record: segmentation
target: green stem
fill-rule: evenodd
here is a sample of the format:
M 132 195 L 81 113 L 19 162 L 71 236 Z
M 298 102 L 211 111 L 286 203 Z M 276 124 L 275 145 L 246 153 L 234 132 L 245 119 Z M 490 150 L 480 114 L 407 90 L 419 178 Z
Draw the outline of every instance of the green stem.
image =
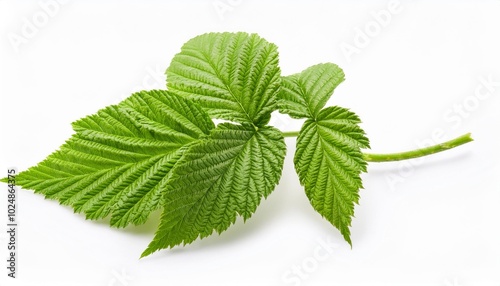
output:
M 467 143 L 473 141 L 470 133 L 468 133 L 446 142 L 424 148 L 404 152 L 385 154 L 376 154 L 364 153 L 363 156 L 364 159 L 369 162 L 383 162 L 398 161 L 421 157 L 433 154 L 451 149 Z M 283 137 L 293 137 L 298 136 L 299 132 L 297 130 L 293 132 L 283 132 Z
M 286 137 L 297 137 L 299 135 L 299 131 L 292 131 L 290 132 L 282 132 L 283 136 Z
M 372 154 L 364 153 L 363 156 L 366 161 L 373 162 L 380 162 L 397 161 L 404 160 L 421 157 L 433 154 L 451 149 L 467 143 L 473 141 L 470 132 L 461 136 L 443 143 L 442 143 L 424 148 L 405 152 L 386 154 Z

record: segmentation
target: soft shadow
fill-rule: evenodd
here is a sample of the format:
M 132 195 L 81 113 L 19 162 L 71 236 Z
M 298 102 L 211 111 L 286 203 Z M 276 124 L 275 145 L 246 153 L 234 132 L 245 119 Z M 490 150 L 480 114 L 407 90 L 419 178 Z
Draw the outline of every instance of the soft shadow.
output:
M 276 212 L 279 212 L 280 206 L 279 201 L 272 198 L 274 194 L 272 194 L 266 199 L 262 199 L 261 203 L 256 212 L 251 218 L 244 222 L 242 218 L 238 217 L 235 223 L 222 233 L 218 235 L 215 231 L 212 235 L 201 240 L 196 240 L 193 244 L 188 247 L 171 249 L 173 253 L 178 249 L 184 249 L 188 250 L 193 248 L 208 247 L 226 244 L 231 241 L 235 241 L 242 237 L 247 236 L 258 228 L 269 223 Z M 145 223 L 140 225 L 133 225 L 131 224 L 124 228 L 118 228 L 110 226 L 111 215 L 99 220 L 87 220 L 85 214 L 74 212 L 73 208 L 67 205 L 61 205 L 58 201 L 48 198 L 44 198 L 47 203 L 56 205 L 60 208 L 64 209 L 65 215 L 78 217 L 82 222 L 86 221 L 100 227 L 107 227 L 119 232 L 126 234 L 137 235 L 149 235 L 153 236 L 160 222 L 160 218 L 162 210 L 153 211 Z M 35 197 L 40 197 L 40 194 L 37 194 L 30 190 L 25 190 Z
M 110 225 L 111 219 L 111 214 L 102 219 L 94 220 L 90 220 L 86 218 L 85 214 L 81 213 L 76 213 L 71 206 L 61 204 L 56 200 L 42 196 L 46 202 L 50 204 L 58 205 L 58 207 L 64 209 L 68 216 L 72 215 L 77 217 L 83 221 L 87 221 L 97 226 L 102 227 L 107 227 L 120 232 L 136 234 L 154 234 L 157 227 L 159 223 L 160 219 L 161 210 L 157 210 L 151 213 L 148 219 L 144 224 L 138 225 L 133 225 L 131 224 L 124 228 L 117 228 Z M 41 195 L 30 190 L 25 190 L 34 196 L 39 197 Z
M 245 222 L 241 217 L 237 218 L 235 223 L 232 225 L 225 231 L 219 234 L 214 231 L 210 236 L 195 240 L 193 243 L 180 247 L 175 247 L 167 250 L 159 251 L 147 259 L 160 259 L 174 255 L 179 255 L 190 252 L 209 251 L 222 247 L 227 247 L 235 243 L 241 243 L 242 240 L 248 239 L 252 239 L 253 236 L 266 229 L 266 226 L 270 225 L 278 219 L 278 213 L 280 213 L 284 206 L 280 201 L 278 191 L 286 192 L 286 190 L 280 190 L 276 189 L 267 199 L 263 199 L 253 216 Z

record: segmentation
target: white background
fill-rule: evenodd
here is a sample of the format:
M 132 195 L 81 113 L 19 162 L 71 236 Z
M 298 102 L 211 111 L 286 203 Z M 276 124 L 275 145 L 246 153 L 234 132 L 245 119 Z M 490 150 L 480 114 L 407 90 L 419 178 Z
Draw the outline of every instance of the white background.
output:
M 4 266 L 0 271 L 0 285 L 311 285 L 405 285 L 500 286 L 500 171 L 498 142 L 500 130 L 500 1 L 447 1 L 411 1 L 391 4 L 387 1 L 271 1 L 230 0 L 180 1 L 69 1 L 59 4 L 51 0 L 31 1 L 0 0 L 0 79 L 1 109 L 0 173 L 13 166 L 21 171 L 39 162 L 64 142 L 72 133 L 70 122 L 120 100 L 140 89 L 163 88 L 163 73 L 173 56 L 189 38 L 209 31 L 239 31 L 256 32 L 279 47 L 283 75 L 294 73 L 319 62 L 335 62 L 345 70 L 347 80 L 340 85 L 329 103 L 349 107 L 361 117 L 374 152 L 392 152 L 418 148 L 423 142 L 440 141 L 471 132 L 476 141 L 465 146 L 420 160 L 401 163 L 370 164 L 352 227 L 353 248 L 343 241 L 338 231 L 312 210 L 295 173 L 292 161 L 296 139 L 287 139 L 288 150 L 281 182 L 273 194 L 261 204 L 253 218 L 245 223 L 239 221 L 222 235 L 215 235 L 187 246 L 160 252 L 139 261 L 139 256 L 152 238 L 158 219 L 158 212 L 146 225 L 119 230 L 108 227 L 106 221 L 91 222 L 67 208 L 24 189 L 19 192 L 19 250 L 18 279 L 10 279 Z M 281 117 L 274 117 L 274 124 L 284 130 L 298 129 L 301 123 Z M 0 221 L 5 224 L 6 204 L 5 191 L 0 193 Z M 5 231 L 0 232 L 0 255 L 3 262 L 7 256 Z M 335 244 L 329 253 L 323 248 L 321 241 Z M 302 268 L 302 279 L 291 271 L 297 267 Z M 484 86 L 489 77 L 497 86 Z

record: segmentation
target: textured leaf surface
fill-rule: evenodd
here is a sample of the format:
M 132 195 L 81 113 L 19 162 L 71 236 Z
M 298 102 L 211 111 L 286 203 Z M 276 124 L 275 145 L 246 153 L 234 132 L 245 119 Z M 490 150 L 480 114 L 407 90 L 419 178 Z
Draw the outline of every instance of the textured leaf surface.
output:
M 72 206 L 76 212 L 83 213 L 90 219 L 100 219 L 112 214 L 111 225 L 124 228 L 128 223 L 139 224 L 145 222 L 151 212 L 161 206 L 160 201 L 172 168 L 179 159 L 187 145 L 201 137 L 208 135 L 214 126 L 207 114 L 198 106 L 182 98 L 165 91 L 158 90 L 136 93 L 119 104 L 107 107 L 90 116 L 84 118 L 73 123 L 73 127 L 76 132 L 68 141 L 41 163 L 18 175 L 17 181 L 24 189 L 31 189 L 63 204 Z
M 269 121 L 271 112 L 276 109 L 276 97 L 281 83 L 277 47 L 255 34 L 240 33 L 211 33 L 198 36 L 184 44 L 180 53 L 175 56 L 166 72 L 168 89 L 180 95 L 188 97 L 203 106 L 212 117 L 244 123 L 252 123 L 258 126 L 263 126 Z
M 288 76 L 282 78 L 282 87 L 279 96 L 279 108 L 281 113 L 289 114 L 292 118 L 315 118 L 331 96 L 334 90 L 345 78 L 343 71 L 336 65 L 332 63 L 325 63 L 316 65 L 310 67 L 300 73 Z
M 310 119 L 306 120 L 298 137 L 294 163 L 301 183 L 305 188 L 306 194 L 315 210 L 318 212 L 340 230 L 346 241 L 351 244 L 349 229 L 354 211 L 354 204 L 358 202 L 358 192 L 362 185 L 360 173 L 366 171 L 366 163 L 362 156 L 361 148 L 369 148 L 369 142 L 363 131 L 358 125 L 361 121 L 355 114 L 341 107 L 329 107 L 319 112 L 316 120 Z
M 159 228 L 154 239 L 142 256 L 146 256 L 160 249 L 171 247 L 182 243 L 187 244 L 192 242 L 199 237 L 203 238 L 212 234 L 214 230 L 220 233 L 234 223 L 238 214 L 245 219 L 250 218 L 263 197 L 267 197 L 273 190 L 281 175 L 286 148 L 283 137 L 280 131 L 272 127 L 263 127 L 256 130 L 251 126 L 244 126 L 228 124 L 222 124 L 212 131 L 210 137 L 193 145 L 186 152 L 173 173 L 171 182 L 165 195 L 166 201 Z

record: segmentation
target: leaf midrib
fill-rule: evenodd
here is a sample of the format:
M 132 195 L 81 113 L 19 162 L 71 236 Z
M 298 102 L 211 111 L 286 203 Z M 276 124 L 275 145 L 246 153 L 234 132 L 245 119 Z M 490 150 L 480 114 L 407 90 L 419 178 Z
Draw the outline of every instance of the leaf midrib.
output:
M 175 224 L 171 225 L 170 229 L 172 229 L 178 225 L 180 224 L 182 225 L 185 221 L 188 215 L 194 207 L 198 206 L 200 201 L 204 200 L 208 194 L 209 194 L 213 187 L 213 183 L 208 190 L 206 190 L 196 201 L 189 204 L 190 205 L 191 205 L 187 211 L 183 215 L 181 220 L 177 221 Z M 241 151 L 239 154 L 231 159 L 231 162 L 225 172 L 217 176 L 215 180 L 214 179 L 214 184 L 223 176 L 224 176 L 229 168 L 241 154 Z M 243 151 L 256 135 L 256 130 L 252 135 L 247 141 L 241 148 Z M 162 238 L 168 237 L 171 233 L 166 233 Z M 172 243 L 169 243 L 169 247 L 170 245 Z M 183 206 L 179 207 L 180 208 Z

